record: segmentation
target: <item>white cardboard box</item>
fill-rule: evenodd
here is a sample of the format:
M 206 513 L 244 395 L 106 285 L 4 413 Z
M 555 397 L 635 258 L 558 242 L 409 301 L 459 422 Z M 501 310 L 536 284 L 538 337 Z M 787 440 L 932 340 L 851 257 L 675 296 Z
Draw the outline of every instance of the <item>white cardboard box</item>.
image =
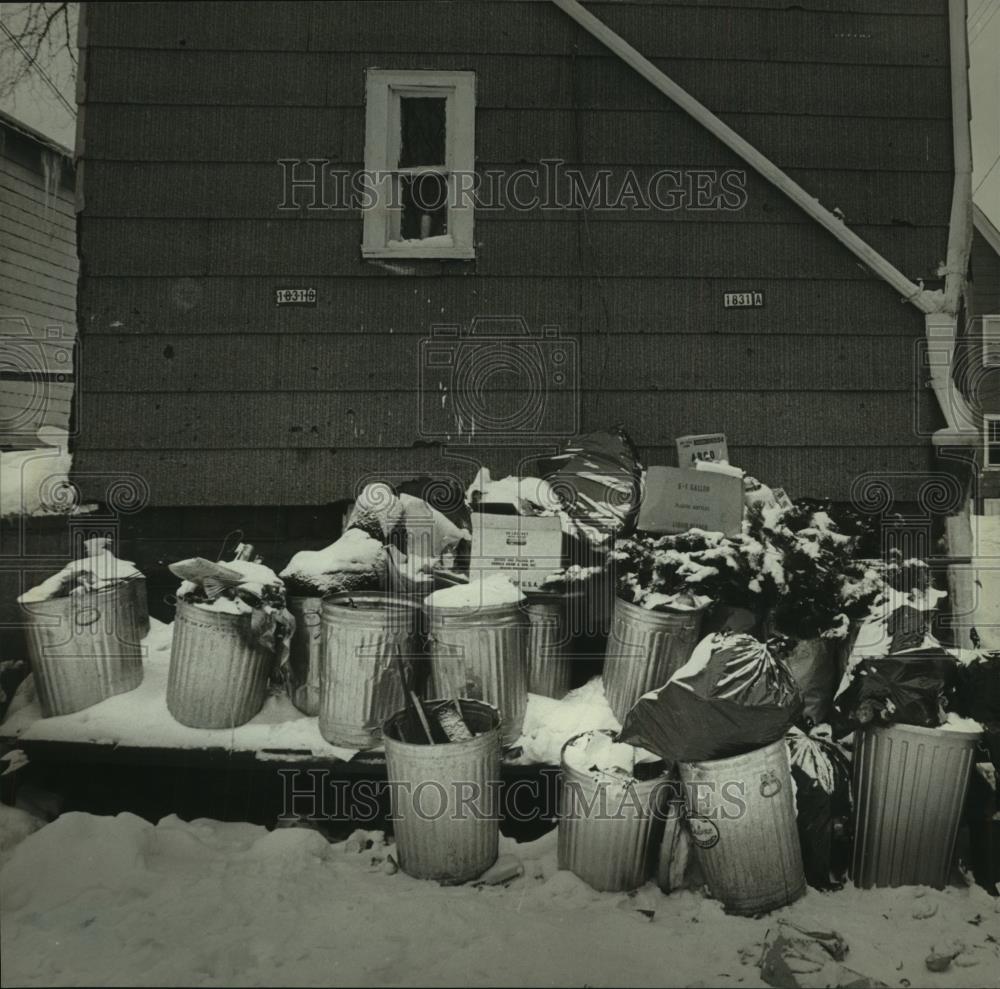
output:
M 741 530 L 744 504 L 744 486 L 741 478 L 715 472 L 652 465 L 647 471 L 637 525 L 639 529 L 653 533 L 672 534 L 695 528 L 737 536 Z
M 470 574 L 474 579 L 501 572 L 524 591 L 538 587 L 546 576 L 563 566 L 562 549 L 562 527 L 560 516 L 530 516 L 482 511 L 473 513 L 473 533 L 470 563 Z
M 696 434 L 678 437 L 676 443 L 678 454 L 678 466 L 682 468 L 691 468 L 698 460 L 713 462 L 728 461 L 728 448 L 725 433 L 715 434 Z

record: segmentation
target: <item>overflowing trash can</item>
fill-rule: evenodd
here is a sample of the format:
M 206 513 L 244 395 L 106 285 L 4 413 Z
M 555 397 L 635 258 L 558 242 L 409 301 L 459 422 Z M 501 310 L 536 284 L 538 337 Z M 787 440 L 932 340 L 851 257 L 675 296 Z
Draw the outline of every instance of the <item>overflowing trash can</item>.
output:
M 657 759 L 641 763 L 641 750 L 613 741 L 614 733 L 606 730 L 586 731 L 567 741 L 562 750 L 559 797 L 558 866 L 574 873 L 598 891 L 628 891 L 642 885 L 655 871 L 672 789 L 664 764 Z
M 413 877 L 457 884 L 478 877 L 497 861 L 499 842 L 499 818 L 496 794 L 500 779 L 500 712 L 484 702 L 462 698 L 457 702 L 470 737 L 464 740 L 433 744 L 412 727 L 412 713 L 404 707 L 387 719 L 382 728 L 385 747 L 392 816 L 400 869 Z M 453 700 L 439 699 L 422 702 L 422 710 L 428 720 L 437 722 L 443 710 L 457 703 Z
M 850 876 L 855 885 L 863 888 L 922 884 L 942 889 L 950 878 L 958 828 L 980 737 L 978 733 L 898 724 L 886 727 L 872 727 L 856 732 L 854 751 L 854 840 Z
M 179 599 L 176 609 L 166 696 L 167 707 L 173 717 L 182 724 L 198 728 L 231 728 L 246 723 L 260 711 L 266 698 L 269 680 L 275 665 L 275 653 L 265 645 L 254 641 L 251 613 L 235 614 L 208 610 Z
M 141 684 L 143 677 L 141 640 L 148 630 L 148 613 L 138 605 L 145 595 L 145 581 L 141 578 L 130 578 L 99 590 L 88 591 L 32 602 L 22 602 L 27 637 L 28 655 L 43 716 L 48 717 L 67 714 L 86 708 L 112 696 L 133 690 Z
M 118 559 L 110 552 L 110 538 L 95 537 L 85 541 L 83 555 L 20 596 L 18 601 L 24 620 L 28 655 L 43 717 L 48 717 L 72 713 L 138 687 L 143 680 L 142 641 L 150 629 L 145 578 L 132 563 Z
M 732 913 L 744 915 L 763 914 L 795 901 L 805 892 L 806 884 L 796 824 L 796 811 L 786 746 L 783 738 L 764 747 L 732 757 L 699 762 L 680 762 L 679 769 L 687 802 L 687 826 L 710 892 Z

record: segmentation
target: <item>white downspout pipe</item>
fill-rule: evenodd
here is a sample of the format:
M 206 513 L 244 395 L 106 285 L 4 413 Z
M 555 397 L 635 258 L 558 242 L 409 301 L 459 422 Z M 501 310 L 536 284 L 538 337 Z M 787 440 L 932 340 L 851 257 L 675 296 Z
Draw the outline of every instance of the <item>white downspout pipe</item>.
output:
M 972 159 L 968 73 L 967 13 L 965 0 L 949 0 L 949 30 L 954 179 L 945 270 L 945 286 L 940 311 L 924 317 L 931 384 L 948 426 L 933 436 L 935 446 L 970 447 L 982 444 L 981 418 L 965 399 L 952 377 L 958 318 L 966 282 L 973 231 L 972 188 Z
M 968 53 L 966 0 L 949 0 L 949 27 L 954 181 L 945 274 L 945 294 L 943 312 L 958 315 L 966 282 L 973 232 L 972 176 L 973 165 L 970 126 L 970 107 L 968 73 Z

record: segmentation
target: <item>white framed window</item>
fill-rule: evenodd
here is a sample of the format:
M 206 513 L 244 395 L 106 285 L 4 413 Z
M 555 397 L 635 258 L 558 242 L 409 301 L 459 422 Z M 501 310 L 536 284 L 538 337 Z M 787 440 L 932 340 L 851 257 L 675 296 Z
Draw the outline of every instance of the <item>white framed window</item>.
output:
M 366 73 L 366 123 L 365 164 L 371 201 L 364 203 L 362 255 L 368 258 L 474 259 L 472 179 L 474 172 L 475 73 L 458 71 L 368 69 Z
M 989 413 L 984 416 L 983 430 L 984 438 L 984 468 L 1000 470 L 1000 413 Z
M 995 368 L 1000 367 L 1000 315 L 983 315 L 982 320 L 983 362 L 984 367 Z

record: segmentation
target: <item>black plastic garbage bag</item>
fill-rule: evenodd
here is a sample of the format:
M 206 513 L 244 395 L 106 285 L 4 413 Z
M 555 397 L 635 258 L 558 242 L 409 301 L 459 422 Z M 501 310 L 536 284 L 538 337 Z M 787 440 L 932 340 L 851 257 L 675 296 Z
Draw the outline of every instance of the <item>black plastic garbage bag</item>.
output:
M 851 762 L 847 751 L 834 740 L 829 725 L 818 725 L 806 733 L 794 727 L 786 736 L 791 770 L 796 792 L 797 824 L 805 875 L 809 885 L 819 889 L 835 889 L 842 885 L 848 867 L 850 850 L 851 794 Z
M 608 431 L 598 431 L 576 438 L 559 454 L 538 461 L 538 471 L 554 488 L 563 504 L 565 512 L 575 523 L 584 537 L 594 543 L 603 542 L 609 534 L 626 535 L 634 529 L 641 491 L 641 467 L 637 453 L 629 437 L 621 427 Z
M 785 663 L 798 685 L 803 697 L 803 716 L 809 724 L 816 725 L 828 722 L 838 682 L 838 671 L 836 659 L 836 640 L 818 637 L 798 640 L 782 637 L 768 642 L 772 652 Z
M 987 725 L 993 725 L 1000 729 L 1000 652 L 983 652 L 970 663 L 959 667 L 957 678 L 957 694 L 956 705 L 958 713 Z
M 836 698 L 835 709 L 854 728 L 871 725 L 906 724 L 924 727 L 936 727 L 945 721 L 946 712 L 954 708 L 959 665 L 955 658 L 939 647 L 862 660 L 854 670 L 851 682 Z
M 646 748 L 668 761 L 702 761 L 741 754 L 767 745 L 783 737 L 802 712 L 802 699 L 794 680 L 784 664 L 774 658 L 763 643 L 744 633 L 719 633 L 703 638 L 686 664 L 674 674 L 665 686 L 642 697 L 626 716 L 619 740 Z

